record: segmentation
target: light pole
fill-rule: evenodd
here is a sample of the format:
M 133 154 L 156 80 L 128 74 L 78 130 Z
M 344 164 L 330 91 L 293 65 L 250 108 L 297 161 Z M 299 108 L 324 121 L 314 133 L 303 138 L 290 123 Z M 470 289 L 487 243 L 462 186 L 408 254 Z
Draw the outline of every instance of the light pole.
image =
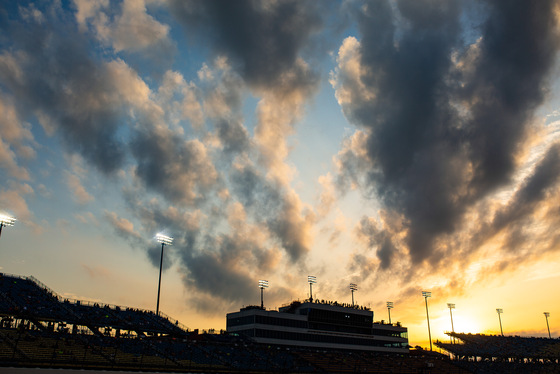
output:
M 311 303 L 313 301 L 312 292 L 312 284 L 315 284 L 316 282 L 316 277 L 314 276 L 308 276 L 308 282 L 310 286 L 310 299 Z
M 160 292 L 161 283 L 162 269 L 164 246 L 166 245 L 171 246 L 174 238 L 167 236 L 160 233 L 159 232 L 156 236 L 156 240 L 162 245 L 161 249 L 160 266 L 159 274 L 158 289 L 157 301 L 156 310 L 156 315 L 160 316 L 159 315 Z
M 550 340 L 551 338 L 550 329 L 549 327 L 548 318 L 550 315 L 550 313 L 548 312 L 544 312 L 544 313 L 546 320 L 547 326 L 549 337 Z
M 268 280 L 259 280 L 259 287 L 261 290 L 261 309 L 264 309 L 263 296 L 263 292 L 264 288 L 268 288 L 269 284 Z
M 1 237 L 2 229 L 3 227 L 8 226 L 13 226 L 13 225 L 16 220 L 14 217 L 2 214 L 0 214 L 0 235 Z
M 452 332 L 454 334 L 454 330 L 452 314 L 452 309 L 456 308 L 454 303 L 447 303 L 447 305 L 450 311 L 451 322 Z M 454 341 L 454 336 L 453 334 L 452 337 L 452 344 Z
M 503 309 L 499 308 L 496 309 L 496 310 L 498 314 L 500 325 L 501 335 L 504 336 L 503 331 L 501 319 L 501 314 L 503 313 Z
M 425 301 L 427 317 L 428 330 L 429 334 L 430 347 L 430 351 L 432 351 L 432 346 L 431 333 L 429 319 L 428 307 L 428 303 L 427 301 L 428 297 L 431 297 L 431 292 L 426 291 L 422 291 L 422 296 L 425 297 Z
M 387 302 L 388 315 L 389 319 L 389 324 L 393 324 L 391 322 L 391 317 L 390 310 L 394 307 L 394 303 L 392 302 Z
M 358 284 L 350 283 L 349 287 L 351 291 L 352 295 L 352 306 L 354 306 L 354 291 L 357 291 L 358 287 L 357 289 L 357 285 Z

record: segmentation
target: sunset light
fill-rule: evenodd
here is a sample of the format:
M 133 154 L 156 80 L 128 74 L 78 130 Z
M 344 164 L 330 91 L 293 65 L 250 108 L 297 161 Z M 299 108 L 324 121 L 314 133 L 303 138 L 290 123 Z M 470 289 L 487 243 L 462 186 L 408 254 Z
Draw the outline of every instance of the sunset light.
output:
M 226 315 L 248 307 L 257 316 L 269 318 L 273 311 L 304 304 L 328 314 L 348 307 L 348 315 L 405 341 L 375 343 L 387 348 L 407 349 L 408 345 L 439 353 L 438 342 L 457 343 L 447 333 L 486 334 L 501 337 L 560 338 L 560 303 L 554 291 L 560 288 L 560 4 L 558 0 L 519 1 L 403 0 L 289 0 L 267 1 L 178 0 L 44 1 L 0 1 L 0 213 L 0 273 L 36 278 L 65 298 L 146 311 L 195 331 L 226 330 Z

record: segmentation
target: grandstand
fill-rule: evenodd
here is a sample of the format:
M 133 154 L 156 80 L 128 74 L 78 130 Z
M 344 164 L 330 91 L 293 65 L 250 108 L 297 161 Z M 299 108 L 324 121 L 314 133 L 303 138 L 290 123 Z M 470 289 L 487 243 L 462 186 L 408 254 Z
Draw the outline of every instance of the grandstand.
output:
M 474 372 L 505 373 L 519 372 L 528 373 L 560 373 L 560 339 L 476 334 L 454 333 L 446 333 L 451 337 L 455 338 L 460 342 L 456 344 L 436 341 L 436 346 L 450 353 L 454 358 L 457 364 Z
M 0 297 L 2 302 L 0 306 L 0 315 L 13 318 L 2 319 L 2 326 L 14 318 L 31 322 L 37 329 L 49 331 L 71 329 L 73 333 L 86 331 L 96 335 L 113 335 L 120 336 L 120 334 L 143 336 L 150 335 L 165 335 L 179 337 L 185 336 L 188 331 L 177 320 L 173 324 L 168 317 L 162 314 L 158 316 L 150 311 L 87 302 L 75 300 L 64 299 L 51 290 L 33 277 L 23 277 L 1 274 L 0 279 Z
M 110 370 L 209 373 L 423 373 L 468 373 L 444 356 L 433 352 L 420 351 L 407 354 L 265 344 L 260 344 L 252 339 L 223 331 L 219 334 L 199 334 L 198 330 L 190 330 L 167 316 L 140 309 L 65 299 L 34 278 L 0 274 L 0 367 L 64 368 Z

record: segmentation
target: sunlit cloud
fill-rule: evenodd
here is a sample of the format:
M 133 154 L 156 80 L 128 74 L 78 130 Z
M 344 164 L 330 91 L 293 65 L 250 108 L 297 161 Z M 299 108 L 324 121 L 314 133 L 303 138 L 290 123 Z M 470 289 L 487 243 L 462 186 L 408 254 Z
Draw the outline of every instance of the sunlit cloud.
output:
M 133 223 L 126 218 L 118 217 L 117 213 L 113 212 L 105 212 L 105 217 L 110 225 L 111 225 L 118 234 L 128 239 L 130 237 L 135 238 L 139 238 L 142 236 L 137 232 L 135 231 Z
M 175 239 L 165 250 L 163 273 L 185 292 L 170 305 L 191 317 L 223 322 L 223 312 L 258 301 L 257 279 L 270 279 L 269 301 L 276 306 L 306 294 L 306 272 L 320 276 L 316 291 L 326 299 L 349 299 L 348 282 L 360 284 L 359 299 L 383 315 L 383 299 L 391 299 L 412 330 L 423 328 L 421 289 L 432 289 L 436 306 L 446 297 L 471 297 L 470 290 L 501 282 L 520 270 L 558 257 L 560 238 L 556 233 L 560 218 L 560 124 L 558 110 L 558 5 L 549 1 L 466 5 L 459 1 L 370 2 L 256 1 L 74 1 L 70 3 L 34 3 L 2 8 L 0 51 L 0 192 L 0 208 L 12 211 L 19 221 L 15 229 L 100 244 L 114 236 L 123 256 L 131 252 L 130 267 L 157 270 L 162 252 L 153 235 L 162 231 Z M 75 265 L 89 280 L 115 277 L 115 268 L 78 261 Z M 457 325 L 469 330 L 489 328 L 469 317 L 457 315 Z M 446 326 L 445 304 L 433 317 L 437 325 Z M 317 139 L 323 139 L 320 162 L 312 164 L 317 152 Z M 530 273 L 535 283 L 550 278 L 550 268 L 542 279 Z
M 18 165 L 18 158 L 25 160 L 33 159 L 36 154 L 31 145 L 35 145 L 33 136 L 29 124 L 21 121 L 13 104 L 8 98 L 0 95 L 0 163 L 10 176 L 20 180 L 30 180 L 29 171 L 23 167 Z
M 33 189 L 29 184 L 23 183 L 11 183 L 0 189 L 0 205 L 5 210 L 11 211 L 21 221 L 32 218 L 33 216 L 26 201 L 26 196 L 31 196 L 35 193 Z
M 113 47 L 116 52 L 126 51 L 137 52 L 150 47 L 158 46 L 158 44 L 169 44 L 168 37 L 169 27 L 157 21 L 147 13 L 144 1 L 128 0 L 123 1 L 118 12 L 113 13 L 114 8 L 109 7 L 109 1 L 103 1 L 75 0 L 74 3 L 77 9 L 76 18 L 81 31 L 86 31 L 90 25 L 94 29 L 97 36 L 101 41 Z
M 80 181 L 79 177 L 73 174 L 67 173 L 66 178 L 67 184 L 70 190 L 73 194 L 77 202 L 84 205 L 93 201 L 94 197 L 89 193 L 87 191 Z

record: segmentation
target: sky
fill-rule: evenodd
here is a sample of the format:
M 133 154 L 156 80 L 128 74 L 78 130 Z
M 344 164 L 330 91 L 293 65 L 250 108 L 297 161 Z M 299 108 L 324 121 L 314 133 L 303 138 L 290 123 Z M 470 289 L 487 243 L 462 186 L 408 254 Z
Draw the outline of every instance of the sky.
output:
M 501 332 L 496 308 L 503 308 L 502 323 L 506 335 L 548 336 L 544 312 L 549 312 L 551 335 L 560 336 L 560 273 L 560 63 L 559 1 L 376 0 L 372 1 L 276 1 L 75 0 L 2 2 L 0 9 L 0 211 L 18 218 L 14 226 L 4 228 L 0 240 L 0 271 L 34 277 L 64 297 L 155 310 L 161 246 L 154 238 L 158 232 L 175 238 L 164 250 L 160 311 L 194 329 L 225 329 L 225 314 L 260 302 L 259 279 L 269 280 L 263 303 L 270 309 L 309 297 L 308 274 L 318 277 L 312 295 L 317 299 L 351 303 L 350 283 L 356 283 L 355 302 L 373 309 L 375 321 L 388 320 L 387 301 L 395 303 L 390 317 L 408 327 L 410 345 L 428 346 L 426 301 L 433 339 L 445 340 L 453 319 L 455 331 L 494 334 Z M 433 292 L 425 301 L 421 291 Z

